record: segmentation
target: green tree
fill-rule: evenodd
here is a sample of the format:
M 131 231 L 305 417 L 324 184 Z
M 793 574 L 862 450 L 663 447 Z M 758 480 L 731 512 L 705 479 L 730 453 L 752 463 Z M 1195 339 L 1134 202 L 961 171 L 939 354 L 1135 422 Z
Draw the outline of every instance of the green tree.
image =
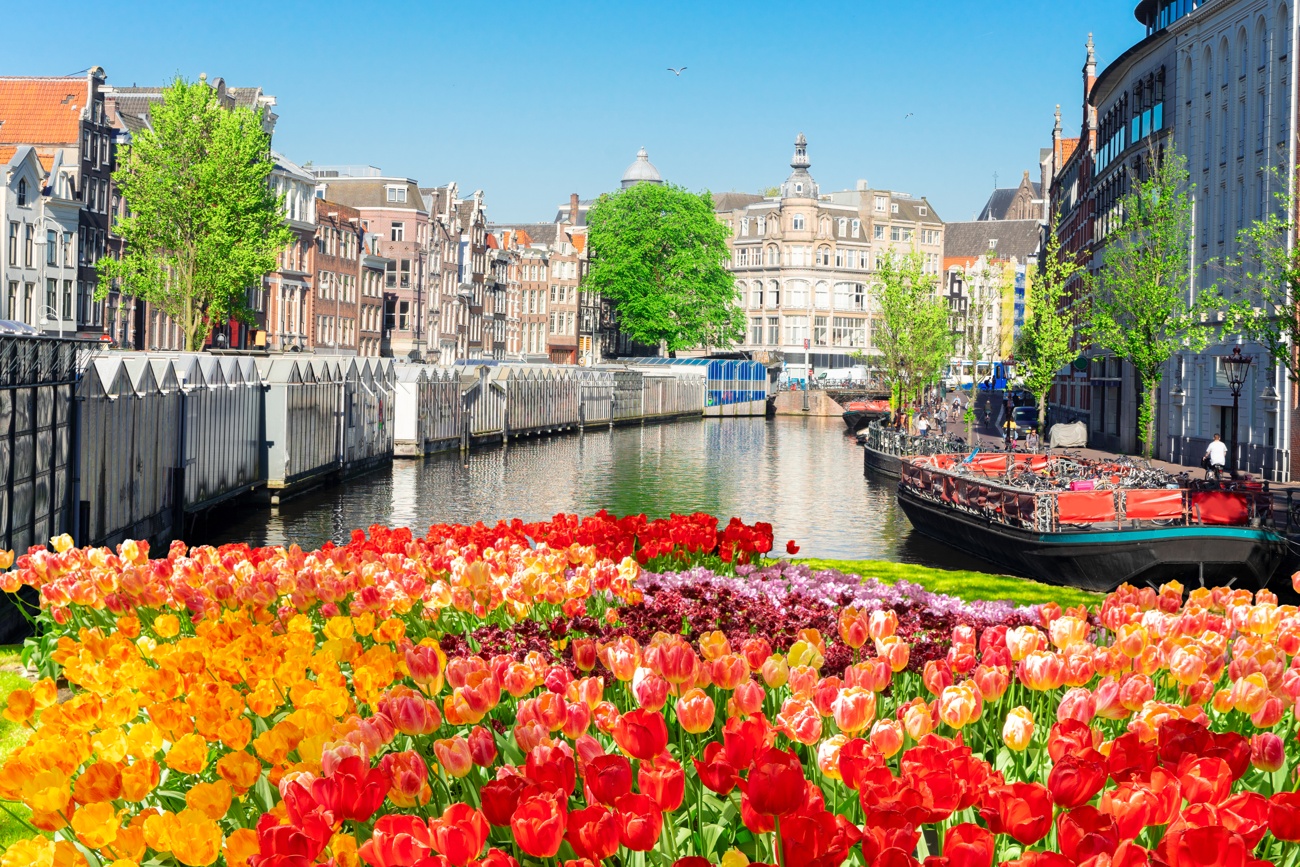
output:
M 1290 217 L 1295 211 L 1295 196 L 1288 190 L 1287 175 L 1276 168 L 1267 176 L 1278 189 L 1275 195 L 1278 206 L 1239 232 L 1240 256 L 1231 263 L 1240 275 L 1241 294 L 1233 302 L 1227 330 L 1244 334 L 1259 343 L 1275 363 L 1281 365 L 1293 379 L 1300 379 L 1300 356 L 1294 351 L 1300 342 L 1300 246 L 1290 243 L 1293 227 Z
M 632 340 L 651 346 L 665 345 L 669 352 L 696 347 L 730 347 L 744 339 L 744 318 L 731 273 L 727 270 L 729 229 L 716 218 L 710 193 L 696 194 L 672 185 L 639 184 L 616 193 L 601 195 L 587 216 L 591 260 L 585 283 L 593 290 L 616 302 L 620 327 Z
M 1076 333 L 1075 318 L 1068 303 L 1072 283 L 1076 284 L 1078 296 L 1088 297 L 1092 277 L 1072 256 L 1062 255 L 1057 223 L 1055 219 L 1047 235 L 1042 266 L 1030 277 L 1025 318 L 1016 352 L 1017 366 L 1023 370 L 1024 385 L 1038 400 L 1038 418 L 1040 431 L 1045 423 L 1047 395 L 1058 372 L 1078 355 L 1078 349 L 1073 345 Z
M 121 259 L 107 257 L 99 261 L 100 280 L 96 298 L 104 298 L 113 280 L 124 293 L 148 301 L 179 323 L 188 350 L 201 350 L 212 324 L 231 320 L 252 321 L 247 295 L 276 264 L 276 254 L 292 241 L 292 233 L 282 220 L 281 203 L 270 189 L 270 135 L 263 129 L 261 113 L 246 108 L 224 109 L 215 92 L 204 80 L 188 83 L 179 78 L 163 90 L 163 101 L 152 108 L 150 127 L 139 131 L 122 154 L 114 178 L 129 208 L 129 214 L 117 220 L 115 230 L 125 242 Z
M 934 383 L 947 367 L 954 345 L 948 302 L 937 293 L 937 278 L 924 272 L 922 255 L 916 252 L 900 255 L 888 249 L 879 258 L 872 290 L 872 302 L 878 315 L 873 332 L 873 343 L 882 370 L 890 387 L 896 409 L 917 401 L 926 387 Z
M 1143 455 L 1149 459 L 1154 451 L 1156 394 L 1164 365 L 1178 349 L 1201 350 L 1214 335 L 1210 325 L 1223 300 L 1214 286 L 1196 293 L 1195 301 L 1188 301 L 1191 272 L 1190 255 L 1192 211 L 1185 160 L 1169 146 L 1161 158 L 1148 158 L 1142 171 L 1132 173 L 1129 192 L 1119 202 L 1122 223 L 1104 243 L 1102 271 L 1090 298 L 1088 337 L 1096 345 L 1131 363 L 1138 381 L 1138 423 Z

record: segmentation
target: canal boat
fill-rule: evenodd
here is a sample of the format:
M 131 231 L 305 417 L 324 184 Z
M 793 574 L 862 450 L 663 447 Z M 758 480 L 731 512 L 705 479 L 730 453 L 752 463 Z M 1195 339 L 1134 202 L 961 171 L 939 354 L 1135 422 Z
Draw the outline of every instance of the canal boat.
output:
M 855 433 L 873 420 L 882 418 L 890 412 L 889 399 L 852 400 L 844 404 L 845 410 L 842 417 L 850 433 Z
M 900 475 L 903 457 L 959 453 L 965 451 L 965 440 L 958 437 L 935 434 L 924 437 L 888 427 L 880 422 L 873 422 L 857 435 L 857 440 L 864 450 L 864 475 L 874 475 L 897 479 Z
M 977 453 L 967 456 L 956 454 L 902 458 L 897 501 L 917 532 L 989 562 L 1006 571 L 1050 583 L 1107 593 L 1123 583 L 1155 586 L 1174 578 L 1190 584 L 1230 584 L 1265 588 L 1286 552 L 1286 540 L 1270 528 L 1271 496 L 1254 485 L 1198 490 L 1192 486 L 1126 487 L 1128 481 L 1141 482 L 1131 466 L 1036 455 Z M 1090 479 L 1077 478 L 1080 465 L 1093 472 Z

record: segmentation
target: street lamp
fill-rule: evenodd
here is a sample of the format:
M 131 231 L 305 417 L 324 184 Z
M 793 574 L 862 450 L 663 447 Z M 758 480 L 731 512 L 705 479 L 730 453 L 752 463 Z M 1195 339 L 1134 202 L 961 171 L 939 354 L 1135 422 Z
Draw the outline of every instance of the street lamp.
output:
M 1242 355 L 1240 346 L 1235 346 L 1230 355 L 1223 356 L 1221 360 L 1233 398 L 1232 428 L 1231 435 L 1231 448 L 1229 454 L 1229 471 L 1236 471 L 1239 398 L 1250 366 L 1253 360 L 1252 356 Z
M 40 305 L 39 310 L 41 314 L 40 325 L 44 326 L 48 325 L 50 320 L 46 316 L 47 312 L 58 325 L 58 333 L 61 340 L 63 337 L 63 321 L 55 308 L 48 305 Z

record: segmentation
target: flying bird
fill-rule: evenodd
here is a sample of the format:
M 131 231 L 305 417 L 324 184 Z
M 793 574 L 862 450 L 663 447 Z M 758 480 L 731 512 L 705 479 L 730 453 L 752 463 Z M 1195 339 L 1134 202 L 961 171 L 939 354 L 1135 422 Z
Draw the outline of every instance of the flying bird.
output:
M 909 112 L 904 118 L 905 120 L 913 116 L 913 115 L 914 114 Z
M 684 66 L 679 68 L 675 68 L 669 67 L 668 70 L 674 72 L 676 76 L 680 76 L 681 72 L 685 70 L 688 67 Z

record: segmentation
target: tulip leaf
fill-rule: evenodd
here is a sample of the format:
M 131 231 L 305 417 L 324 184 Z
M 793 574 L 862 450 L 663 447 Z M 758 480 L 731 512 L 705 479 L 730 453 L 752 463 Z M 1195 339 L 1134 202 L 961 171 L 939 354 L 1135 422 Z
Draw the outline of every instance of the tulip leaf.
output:
M 706 856 L 715 852 L 719 851 L 718 843 L 724 833 L 728 828 L 722 825 L 712 824 L 703 827 L 703 849 L 701 854 Z
M 1011 768 L 1013 764 L 1013 757 L 1011 752 L 1007 747 L 1002 747 L 997 754 L 994 763 L 995 770 L 1004 772 Z

